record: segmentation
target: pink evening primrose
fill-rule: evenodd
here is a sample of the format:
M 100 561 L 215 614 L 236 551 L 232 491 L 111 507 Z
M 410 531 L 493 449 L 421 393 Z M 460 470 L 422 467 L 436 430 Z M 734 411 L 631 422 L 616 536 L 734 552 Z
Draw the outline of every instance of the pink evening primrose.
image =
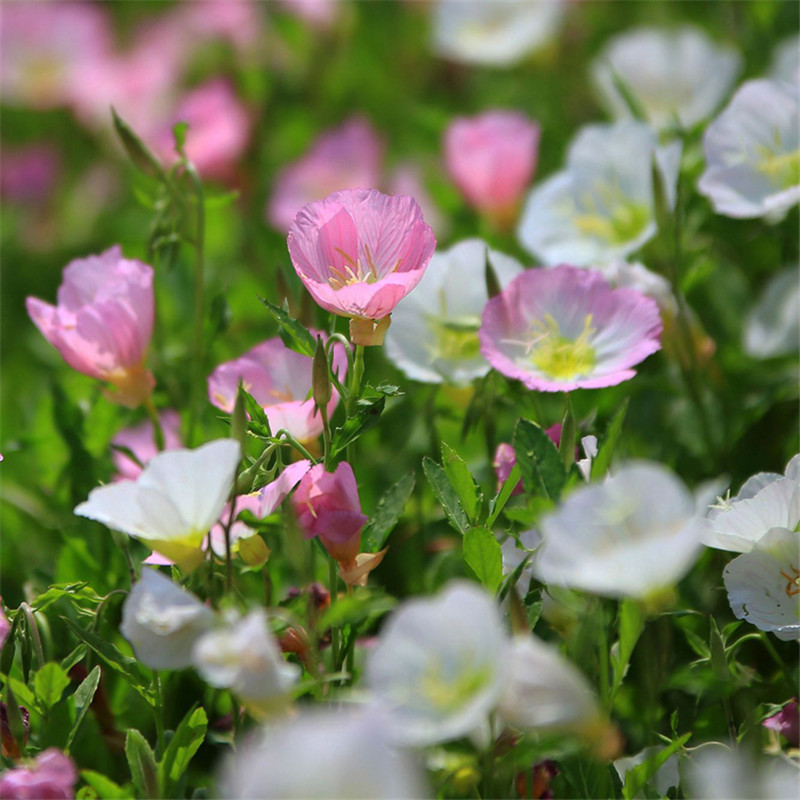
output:
M 357 344 L 381 343 L 373 340 L 360 341 L 354 332 L 354 323 L 383 320 L 389 316 L 397 303 L 413 289 L 420 280 L 433 254 L 436 244 L 432 230 L 424 221 L 419 205 L 412 197 L 398 195 L 385 195 L 372 188 L 337 191 L 324 200 L 306 205 L 298 214 L 289 229 L 288 248 L 295 270 L 316 302 L 330 312 L 351 318 L 351 331 Z M 388 327 L 388 320 L 381 329 Z
M 151 267 L 139 261 L 123 258 L 120 246 L 114 246 L 102 254 L 72 261 L 64 270 L 62 283 L 57 294 L 57 307 L 30 296 L 26 301 L 28 314 L 49 342 L 55 346 L 68 364 L 83 374 L 111 383 L 114 389 L 110 397 L 123 405 L 134 408 L 148 397 L 154 385 L 154 379 L 144 363 L 152 332 L 154 315 L 153 272 Z
M 444 146 L 447 171 L 468 202 L 478 210 L 501 222 L 511 222 L 523 192 L 530 182 L 537 164 L 540 127 L 520 112 L 496 110 L 487 112 L 472 118 L 457 118 L 449 126 L 445 135 Z
M 69 800 L 75 797 L 74 786 L 78 779 L 77 769 L 72 759 L 56 748 L 50 748 L 37 755 L 33 765 L 29 767 L 21 766 L 5 771 L 0 778 L 0 797 L 10 800 L 40 800 L 45 797 L 54 800 Z
M 143 466 L 158 454 L 152 421 L 146 420 L 138 425 L 123 429 L 112 439 L 111 444 L 129 449 L 136 458 L 138 463 L 121 450 L 113 450 L 112 461 L 117 471 L 113 480 L 135 480 L 142 471 Z M 160 413 L 160 422 L 164 438 L 164 450 L 173 450 L 182 447 L 182 441 L 180 435 L 180 418 L 177 411 L 170 409 Z
M 283 428 L 299 441 L 304 442 L 315 439 L 322 433 L 323 423 L 311 398 L 313 358 L 288 349 L 279 338 L 271 338 L 257 345 L 238 358 L 218 366 L 208 378 L 209 397 L 212 404 L 228 413 L 233 412 L 240 379 L 245 388 L 264 409 L 273 435 Z M 334 346 L 333 369 L 343 381 L 346 372 L 347 364 L 344 348 L 338 344 Z M 327 412 L 332 414 L 339 400 L 338 393 L 333 389 Z
M 508 377 L 519 380 L 530 389 L 542 391 L 570 391 L 580 388 L 598 388 L 615 385 L 634 376 L 632 367 L 660 348 L 661 320 L 656 302 L 634 290 L 622 288 L 611 289 L 600 273 L 565 265 L 550 269 L 530 269 L 514 279 L 504 291 L 490 300 L 485 308 L 480 331 L 481 351 L 495 369 Z

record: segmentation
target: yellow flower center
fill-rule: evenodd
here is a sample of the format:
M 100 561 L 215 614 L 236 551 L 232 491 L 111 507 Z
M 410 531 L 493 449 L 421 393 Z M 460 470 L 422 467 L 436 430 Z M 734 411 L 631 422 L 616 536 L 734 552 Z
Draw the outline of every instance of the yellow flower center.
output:
M 432 316 L 428 318 L 428 322 L 435 335 L 434 341 L 429 345 L 430 352 L 435 357 L 451 360 L 467 360 L 475 358 L 480 355 L 480 344 L 478 333 L 480 325 L 479 320 L 470 318 L 456 319 L 443 319 Z
M 633 240 L 642 232 L 649 222 L 650 211 L 646 205 L 638 203 L 626 203 L 615 206 L 610 216 L 592 212 L 576 215 L 573 219 L 574 226 L 581 234 L 605 241 L 614 245 L 620 244 Z
M 534 366 L 546 376 L 555 380 L 570 380 L 590 373 L 597 362 L 595 350 L 590 342 L 595 330 L 592 326 L 592 314 L 585 316 L 583 330 L 575 340 L 562 336 L 557 322 L 548 314 L 543 321 L 537 321 L 532 328 L 533 338 L 529 357 Z
M 445 713 L 449 713 L 457 711 L 470 701 L 489 681 L 491 676 L 490 670 L 486 667 L 477 668 L 471 665 L 465 666 L 457 676 L 445 675 L 440 663 L 434 663 L 422 677 L 419 684 L 422 695 L 436 710 Z
M 759 163 L 757 165 L 757 170 L 766 176 L 772 184 L 783 190 L 791 187 L 800 184 L 800 148 L 790 152 L 780 154 L 767 147 L 763 146 L 758 148 Z
M 354 258 L 339 248 L 334 248 L 343 257 L 344 263 L 339 267 L 329 266 L 330 276 L 327 281 L 333 289 L 337 291 L 344 287 L 360 283 L 374 284 L 382 277 L 374 263 L 369 247 L 364 244 L 364 249 L 367 263 L 365 268 L 359 258 Z M 398 269 L 403 259 L 399 259 L 396 263 L 386 274 L 390 274 Z

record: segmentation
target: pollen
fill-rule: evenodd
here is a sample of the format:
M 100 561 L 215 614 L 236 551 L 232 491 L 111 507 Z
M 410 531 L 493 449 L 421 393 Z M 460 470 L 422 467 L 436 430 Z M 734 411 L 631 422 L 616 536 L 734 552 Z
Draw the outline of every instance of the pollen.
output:
M 590 342 L 596 330 L 592 327 L 592 314 L 585 316 L 583 331 L 575 340 L 562 336 L 558 323 L 548 314 L 543 321 L 538 321 L 533 327 L 533 339 L 530 345 L 529 359 L 538 370 L 551 379 L 562 381 L 572 380 L 590 374 L 596 363 L 596 353 Z

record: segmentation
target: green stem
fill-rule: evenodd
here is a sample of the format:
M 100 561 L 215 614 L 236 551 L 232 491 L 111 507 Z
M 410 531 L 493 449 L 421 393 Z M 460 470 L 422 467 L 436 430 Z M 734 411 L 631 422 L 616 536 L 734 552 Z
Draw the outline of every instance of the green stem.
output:
M 151 397 L 148 396 L 144 403 L 145 408 L 152 423 L 153 427 L 155 443 L 159 453 L 165 449 L 165 440 L 160 418 Z
M 599 634 L 598 641 L 599 671 L 599 692 L 601 703 L 605 709 L 610 710 L 610 687 L 609 646 L 608 635 L 602 601 L 598 597 L 597 601 L 598 615 L 598 630 Z
M 332 611 L 335 608 L 337 600 L 338 578 L 337 563 L 331 556 L 329 559 L 329 577 L 330 607 Z M 331 627 L 332 667 L 334 671 L 338 668 L 339 658 L 339 631 L 338 626 L 334 625 Z
M 790 695 L 797 695 L 797 689 L 791 678 L 789 668 L 784 661 L 770 640 L 768 633 L 764 631 L 760 631 L 760 637 L 766 649 L 781 671 L 782 677 L 790 688 Z
M 347 413 L 348 417 L 354 416 L 355 405 L 360 395 L 361 383 L 364 372 L 364 345 L 356 345 L 354 358 L 351 371 L 349 390 L 347 401 Z
M 226 593 L 230 594 L 233 589 L 233 563 L 232 559 L 230 530 L 236 513 L 236 494 L 230 499 L 230 510 L 227 522 L 223 527 L 225 540 L 226 566 Z M 210 540 L 209 542 L 209 548 L 211 551 Z
M 165 700 L 164 695 L 163 688 L 158 671 L 154 669 L 154 686 L 156 693 L 156 703 L 153 707 L 157 734 L 157 752 L 159 757 L 163 757 L 166 747 L 164 719 Z
M 326 471 L 331 471 L 331 460 L 332 456 L 331 445 L 331 433 L 329 419 L 328 417 L 327 408 L 320 406 L 318 409 L 323 422 L 323 461 Z

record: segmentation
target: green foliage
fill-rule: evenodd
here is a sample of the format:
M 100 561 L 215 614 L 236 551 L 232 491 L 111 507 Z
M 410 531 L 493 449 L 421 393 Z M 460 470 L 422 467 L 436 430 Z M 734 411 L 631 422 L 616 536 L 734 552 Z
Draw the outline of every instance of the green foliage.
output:
M 480 582 L 492 593 L 496 592 L 502 580 L 502 557 L 500 544 L 492 532 L 486 528 L 477 526 L 468 529 L 464 534 L 463 547 L 464 559 Z
M 208 723 L 206 712 L 202 707 L 191 709 L 186 715 L 174 733 L 158 766 L 158 779 L 161 790 L 161 797 L 173 797 L 178 783 L 183 776 L 190 762 L 205 739 Z
M 125 752 L 136 797 L 141 800 L 145 798 L 152 798 L 156 799 L 162 797 L 160 793 L 158 767 L 155 755 L 143 735 L 137 729 L 128 729 L 125 744 Z
M 513 443 L 525 490 L 532 495 L 540 495 L 552 500 L 558 500 L 567 479 L 567 475 L 557 448 L 541 427 L 526 419 L 519 419 L 514 430 Z
M 422 463 L 424 472 L 432 489 L 448 520 L 458 532 L 464 535 L 470 527 L 469 520 L 460 500 L 458 493 L 453 487 L 445 470 L 432 459 L 425 457 Z
M 391 532 L 396 525 L 413 491 L 415 484 L 415 476 L 413 472 L 409 472 L 385 492 L 379 500 L 369 521 L 362 532 L 362 551 L 374 553 L 381 550 Z
M 39 702 L 45 709 L 49 709 L 60 700 L 64 690 L 70 683 L 69 678 L 60 665 L 51 661 L 36 672 L 33 683 L 35 694 Z
M 278 324 L 279 328 L 279 334 L 284 344 L 290 349 L 303 355 L 314 357 L 316 341 L 310 331 L 288 313 L 286 309 L 262 297 L 261 301 Z

